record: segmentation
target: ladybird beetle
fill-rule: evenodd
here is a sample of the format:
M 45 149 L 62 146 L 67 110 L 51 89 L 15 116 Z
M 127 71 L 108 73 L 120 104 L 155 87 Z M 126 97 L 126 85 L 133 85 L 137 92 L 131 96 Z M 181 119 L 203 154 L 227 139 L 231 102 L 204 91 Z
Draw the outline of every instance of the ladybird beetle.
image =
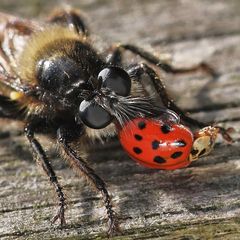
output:
M 121 144 L 127 153 L 135 160 L 140 164 L 146 167 L 158 169 L 172 170 L 188 166 L 191 162 L 189 158 L 190 153 L 192 149 L 193 143 L 194 138 L 192 132 L 186 127 L 180 124 L 176 123 L 166 123 L 160 120 L 152 119 L 136 118 L 131 121 L 127 122 L 123 128 L 119 132 L 119 137 Z

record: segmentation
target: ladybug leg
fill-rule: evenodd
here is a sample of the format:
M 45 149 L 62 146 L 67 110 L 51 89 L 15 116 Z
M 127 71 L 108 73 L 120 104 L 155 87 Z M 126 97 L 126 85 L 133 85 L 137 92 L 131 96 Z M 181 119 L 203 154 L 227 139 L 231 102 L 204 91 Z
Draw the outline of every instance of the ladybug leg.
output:
M 40 165 L 49 178 L 50 181 L 52 185 L 53 185 L 58 196 L 59 203 L 59 207 L 58 211 L 56 215 L 52 220 L 53 224 L 58 218 L 60 221 L 61 226 L 65 225 L 66 224 L 65 217 L 65 208 L 66 204 L 65 200 L 65 196 L 62 190 L 62 188 L 58 181 L 58 179 L 49 161 L 48 160 L 46 155 L 41 145 L 38 140 L 34 137 L 34 130 L 36 125 L 34 124 L 40 123 L 38 122 L 36 123 L 30 123 L 26 125 L 24 130 L 27 138 L 32 148 L 34 155 L 34 157 L 39 165 Z
M 60 9 L 56 11 L 54 11 L 50 17 L 49 16 L 48 22 L 52 23 L 63 24 L 61 25 L 66 25 L 70 28 L 77 32 L 77 33 L 82 34 L 85 36 L 88 36 L 89 34 L 89 30 L 84 21 L 80 13 L 77 11 L 70 8 L 66 8 L 64 9 Z
M 214 69 L 206 63 L 202 62 L 195 66 L 188 68 L 176 68 L 174 67 L 170 64 L 166 63 L 166 60 L 164 60 L 145 50 L 136 46 L 129 44 L 119 44 L 115 46 L 114 45 L 112 52 L 112 53 L 108 59 L 108 63 L 110 63 L 114 65 L 119 64 L 121 59 L 121 54 L 124 50 L 128 50 L 132 52 L 134 54 L 138 55 L 150 63 L 158 67 L 167 73 L 178 74 L 193 73 L 197 71 L 201 71 L 205 72 L 210 75 L 214 78 L 218 77 L 218 73 L 216 73 Z
M 104 203 L 107 211 L 109 228 L 108 233 L 111 237 L 115 233 L 119 231 L 119 229 L 116 215 L 113 209 L 111 201 L 111 198 L 106 187 L 106 185 L 104 181 L 95 173 L 93 169 L 89 167 L 85 161 L 74 151 L 70 145 L 71 142 L 74 134 L 71 135 L 70 131 L 69 133 L 69 128 L 64 128 L 62 127 L 58 129 L 57 133 L 57 137 L 60 148 L 63 152 L 64 155 L 66 159 L 72 167 L 76 170 L 79 175 L 83 174 L 93 185 L 101 194 L 103 197 Z

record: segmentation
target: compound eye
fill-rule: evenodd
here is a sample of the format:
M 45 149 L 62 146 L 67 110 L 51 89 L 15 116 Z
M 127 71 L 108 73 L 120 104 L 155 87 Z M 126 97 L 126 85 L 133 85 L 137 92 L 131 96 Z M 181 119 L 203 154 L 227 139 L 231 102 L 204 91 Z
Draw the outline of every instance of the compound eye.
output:
M 89 101 L 83 100 L 80 105 L 79 110 L 80 117 L 84 124 L 86 124 L 88 127 L 96 129 L 100 129 L 105 127 L 110 124 L 112 120 L 112 116 L 104 109 L 100 106 L 94 101 Z
M 130 94 L 131 86 L 131 80 L 127 72 L 120 68 L 116 67 L 107 67 L 109 68 L 105 68 L 99 73 L 98 78 L 101 78 L 103 83 L 102 82 L 102 87 L 108 88 L 113 91 L 118 95 L 123 96 L 127 96 Z

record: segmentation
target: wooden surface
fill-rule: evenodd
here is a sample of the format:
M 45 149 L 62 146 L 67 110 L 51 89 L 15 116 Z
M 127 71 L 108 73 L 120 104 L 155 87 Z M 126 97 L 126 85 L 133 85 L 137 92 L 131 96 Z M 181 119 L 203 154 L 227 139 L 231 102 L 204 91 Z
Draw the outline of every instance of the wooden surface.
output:
M 236 0 L 206 0 L 202 1 L 192 0 L 148 0 L 120 1 L 80 0 L 73 5 L 82 8 L 92 31 L 100 44 L 104 46 L 113 42 L 129 42 L 152 49 L 157 53 L 170 53 L 175 66 L 190 66 L 205 60 L 220 73 L 220 77 L 214 80 L 202 73 L 177 76 L 161 74 L 173 97 L 181 107 L 191 112 L 194 117 L 206 121 L 220 121 L 224 126 L 237 128 L 233 137 L 238 141 L 229 146 L 220 138 L 213 153 L 208 157 L 203 158 L 188 168 L 169 172 L 149 170 L 136 165 L 121 149 L 117 142 L 111 142 L 104 146 L 97 146 L 91 153 L 91 165 L 105 180 L 112 195 L 116 210 L 119 214 L 123 235 L 114 239 L 240 239 L 240 145 L 239 141 L 240 117 L 240 2 Z M 68 196 L 67 225 L 63 230 L 50 225 L 49 221 L 56 211 L 56 198 L 45 176 L 33 162 L 26 140 L 21 134 L 22 124 L 0 119 L 0 239 L 105 239 L 106 223 L 104 218 L 106 214 L 99 195 L 90 189 L 84 179 L 79 179 L 54 152 L 54 142 L 41 137 Z M 44 4 L 40 1 L 11 1 L 1 0 L 0 10 L 31 17 L 39 18 L 47 14 L 48 10 L 59 2 L 51 0 Z M 130 62 L 134 59 L 129 55 Z

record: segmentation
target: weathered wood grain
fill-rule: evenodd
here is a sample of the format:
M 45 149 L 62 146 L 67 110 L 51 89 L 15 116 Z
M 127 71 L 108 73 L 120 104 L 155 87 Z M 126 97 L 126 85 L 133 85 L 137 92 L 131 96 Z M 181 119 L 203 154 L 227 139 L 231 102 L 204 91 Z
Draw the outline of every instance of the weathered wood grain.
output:
M 220 77 L 214 80 L 202 73 L 177 76 L 160 73 L 172 95 L 179 105 L 191 113 L 197 118 L 204 121 L 217 121 L 226 126 L 236 127 L 234 138 L 239 140 L 240 118 L 240 70 L 239 66 L 240 52 L 240 3 L 236 0 L 210 0 L 199 1 L 195 0 L 149 1 L 137 0 L 133 1 L 81 0 L 72 3 L 83 9 L 93 33 L 101 37 L 100 45 L 106 46 L 113 42 L 129 42 L 152 49 L 156 53 L 171 52 L 174 65 L 186 67 L 203 61 L 207 62 L 219 72 Z M 146 169 L 136 165 L 121 149 L 117 142 L 110 142 L 103 146 L 96 146 L 90 157 L 93 168 L 105 179 L 112 194 L 116 210 L 119 214 L 123 235 L 114 239 L 240 239 L 240 162 L 240 145 L 238 140 L 230 146 L 220 139 L 214 151 L 210 156 L 203 158 L 188 168 L 169 172 Z M 22 123 L 0 120 L 0 239 L 105 239 L 106 223 L 103 218 L 105 211 L 99 195 L 90 190 L 84 179 L 79 179 L 58 157 L 54 151 L 54 142 L 50 143 L 45 137 L 40 136 L 57 171 L 68 197 L 67 226 L 63 229 L 50 225 L 49 221 L 56 211 L 56 203 L 54 194 L 45 176 L 34 163 L 26 141 L 21 134 Z M 2 0 L 0 4 L 0 10 L 29 16 L 46 15 L 46 10 L 57 4 L 55 0 L 48 0 L 46 4 L 41 1 L 29 1 L 23 4 L 18 1 Z M 131 62 L 134 56 L 128 55 L 127 60 Z

